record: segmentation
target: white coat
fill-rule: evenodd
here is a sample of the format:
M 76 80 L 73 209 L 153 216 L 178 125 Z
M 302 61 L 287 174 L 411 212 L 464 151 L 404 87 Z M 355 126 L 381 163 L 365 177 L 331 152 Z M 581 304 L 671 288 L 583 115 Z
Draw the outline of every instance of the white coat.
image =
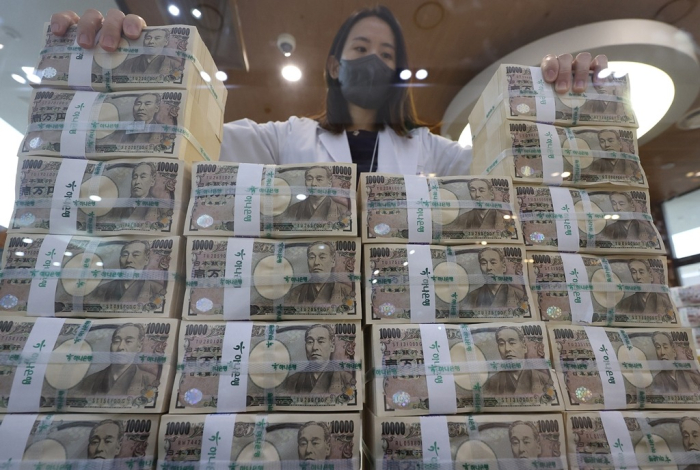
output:
M 335 162 L 352 163 L 349 145 L 346 133 L 334 134 L 320 127 L 316 121 L 306 118 L 291 117 L 288 121 L 259 124 L 247 118 L 225 124 L 220 160 L 243 163 L 284 164 L 322 162 Z M 463 148 L 458 143 L 430 133 L 426 127 L 417 128 L 409 133 L 410 138 L 397 135 L 392 129 L 388 127 L 380 131 L 377 153 L 378 165 L 376 171 L 399 174 L 434 174 L 438 176 L 451 176 L 468 175 L 472 158 L 471 148 Z

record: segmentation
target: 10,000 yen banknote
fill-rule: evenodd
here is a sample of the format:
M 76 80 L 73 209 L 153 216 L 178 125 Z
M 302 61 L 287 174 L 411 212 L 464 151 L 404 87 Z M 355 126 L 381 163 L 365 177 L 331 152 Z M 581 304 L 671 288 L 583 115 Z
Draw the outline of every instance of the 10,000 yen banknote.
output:
M 210 123 L 205 113 L 213 111 L 201 108 L 192 90 L 160 91 L 144 90 L 132 92 L 101 93 L 64 90 L 35 90 L 32 95 L 29 108 L 29 125 L 19 152 L 20 156 L 44 156 L 84 158 L 100 160 L 127 157 L 180 159 L 186 161 L 219 160 L 221 129 Z
M 35 468 L 39 465 L 48 463 L 68 469 L 89 468 L 95 465 L 102 468 L 107 467 L 113 470 L 143 469 L 152 468 L 155 463 L 160 415 L 72 414 L 8 414 L 0 417 L 0 464 L 5 468 Z
M 455 323 L 497 321 L 523 321 L 539 319 L 529 288 L 528 276 L 523 265 L 523 251 L 521 247 L 496 245 L 492 246 L 473 245 L 457 246 L 378 244 L 364 245 L 365 301 L 368 322 L 385 323 L 421 323 L 444 322 Z
M 172 317 L 179 307 L 176 300 L 182 283 L 177 280 L 180 257 L 180 237 L 153 238 L 144 236 L 118 237 L 90 237 L 63 235 L 16 235 L 8 237 L 3 256 L 0 278 L 0 312 L 26 312 L 28 316 L 127 317 Z
M 609 254 L 629 253 L 652 254 L 665 254 L 665 249 L 659 233 L 654 225 L 650 213 L 649 192 L 640 190 L 601 190 L 591 191 L 554 187 L 521 185 L 516 188 L 520 217 L 525 245 L 530 249 L 536 250 Z
M 177 234 L 181 233 L 190 179 L 189 170 L 185 163 L 166 159 L 118 159 L 105 162 L 44 157 L 21 157 L 17 173 L 15 209 L 9 230 L 27 233 L 124 235 L 133 234 Z
M 178 366 L 170 407 L 170 413 L 242 412 L 264 410 L 297 411 L 354 411 L 362 408 L 362 335 L 359 321 L 342 323 L 332 322 L 309 322 L 260 323 L 256 322 L 183 322 L 179 341 Z
M 532 283 L 532 289 L 541 313 L 542 320 L 603 326 L 641 327 L 658 325 L 664 327 L 681 325 L 669 293 L 666 257 L 659 256 L 602 256 L 558 253 L 539 253 L 529 252 L 532 262 L 528 264 L 529 276 Z
M 53 35 L 50 24 L 45 23 L 46 39 L 34 73 L 42 80 L 35 86 L 39 87 L 84 89 L 88 87 L 96 91 L 117 91 L 149 89 L 185 89 L 208 88 L 215 105 L 223 109 L 227 94 L 225 84 L 218 80 L 205 80 L 202 71 L 214 78 L 217 68 L 195 25 L 167 25 L 143 28 L 138 39 L 121 38 L 115 52 L 107 52 L 97 43 L 93 49 L 86 50 L 77 45 L 78 26 L 71 26 L 63 36 Z
M 182 318 L 192 320 L 247 320 L 331 318 L 342 317 L 361 319 L 360 284 L 360 239 L 318 238 L 312 239 L 274 240 L 243 238 L 210 238 L 188 237 L 187 264 L 187 284 Z
M 6 317 L 0 321 L 0 344 L 4 344 L 0 360 L 0 410 L 10 413 L 29 412 L 52 412 L 163 413 L 166 404 L 172 375 L 178 321 L 171 319 L 153 321 L 135 320 L 80 320 L 74 319 Z
M 356 178 L 356 168 L 354 164 L 324 163 L 281 165 L 243 164 L 226 162 L 194 164 L 193 169 L 194 178 L 185 235 L 212 236 L 238 236 L 272 238 L 281 238 L 327 236 L 357 236 L 357 212 L 355 192 Z
M 700 466 L 700 411 L 644 411 L 630 412 L 602 411 L 598 412 L 566 412 L 565 420 L 571 470 L 592 470 L 622 468 L 628 468 L 672 470 L 694 470 Z
M 370 414 L 366 442 L 369 447 L 368 451 L 377 469 L 431 468 L 476 470 L 483 469 L 524 469 L 528 468 L 567 469 L 566 446 L 563 420 L 560 414 L 543 413 L 524 415 L 488 415 L 403 417 L 378 418 Z
M 509 178 L 473 177 L 448 177 L 438 178 L 418 176 L 373 173 L 360 175 L 360 196 L 363 243 L 424 243 L 461 244 L 487 241 L 491 243 L 516 243 L 520 238 L 520 224 L 515 221 L 516 210 L 513 204 L 515 197 L 512 182 Z
M 161 422 L 159 441 L 159 468 L 163 470 L 192 469 L 204 470 L 210 466 L 218 468 L 252 468 L 270 470 L 304 465 L 306 469 L 360 470 L 361 424 L 359 413 L 346 413 L 340 414 L 326 413 L 322 415 L 273 413 L 263 414 L 165 415 Z
M 549 360 L 549 344 L 543 322 L 528 322 L 524 323 L 496 323 L 469 325 L 438 324 L 396 325 L 391 328 L 383 325 L 372 325 L 371 336 L 372 366 L 374 370 L 368 401 L 377 416 L 395 416 L 462 413 L 469 412 L 524 412 L 534 410 L 556 411 L 563 408 L 558 384 Z
M 700 365 L 697 360 L 695 342 L 691 328 L 667 328 L 663 329 L 639 328 L 624 329 L 576 326 L 558 326 L 550 324 L 548 328 L 553 347 L 553 362 L 562 386 L 567 410 L 635 409 L 642 408 L 658 409 L 689 408 L 700 409 Z

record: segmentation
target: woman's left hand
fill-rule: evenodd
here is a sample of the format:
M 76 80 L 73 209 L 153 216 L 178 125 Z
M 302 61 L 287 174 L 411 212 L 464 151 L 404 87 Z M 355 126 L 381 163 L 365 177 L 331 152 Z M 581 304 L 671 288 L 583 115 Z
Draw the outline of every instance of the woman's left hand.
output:
M 549 83 L 555 83 L 555 89 L 557 93 L 562 94 L 568 92 L 572 87 L 572 75 L 573 77 L 573 91 L 577 93 L 582 93 L 586 90 L 588 77 L 592 69 L 595 83 L 600 72 L 608 67 L 608 60 L 606 55 L 599 55 L 592 59 L 591 53 L 586 52 L 578 53 L 575 58 L 570 54 L 562 54 L 558 56 L 553 54 L 549 54 L 542 59 L 541 66 L 545 81 Z

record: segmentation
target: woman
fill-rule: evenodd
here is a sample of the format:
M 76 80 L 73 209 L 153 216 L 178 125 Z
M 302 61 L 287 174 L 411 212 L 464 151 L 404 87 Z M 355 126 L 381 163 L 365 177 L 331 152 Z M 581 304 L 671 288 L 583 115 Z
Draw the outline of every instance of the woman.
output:
M 291 117 L 288 121 L 259 124 L 247 119 L 225 124 L 221 160 L 253 163 L 278 164 L 324 162 L 356 162 L 359 172 L 374 171 L 406 174 L 469 175 L 471 149 L 463 149 L 457 143 L 433 134 L 416 119 L 410 87 L 392 86 L 399 82 L 397 71 L 408 68 L 406 49 L 401 28 L 391 12 L 385 6 L 361 10 L 348 18 L 337 33 L 328 56 L 325 73 L 327 87 L 326 110 L 316 119 Z M 81 19 L 75 12 L 63 12 L 52 15 L 51 23 L 54 34 L 61 35 L 74 23 L 78 24 L 78 43 L 83 47 L 92 48 L 96 32 L 101 29 L 100 45 L 107 51 L 114 50 L 122 33 L 129 38 L 137 39 L 146 21 L 135 15 L 125 15 L 117 10 L 110 10 L 105 19 L 97 10 L 87 10 Z M 575 59 L 569 54 L 546 56 L 542 62 L 544 78 L 561 94 L 571 88 L 573 68 L 573 92 L 584 92 L 590 68 L 597 72 L 607 67 L 607 57 L 598 55 L 593 61 L 589 53 L 581 53 Z

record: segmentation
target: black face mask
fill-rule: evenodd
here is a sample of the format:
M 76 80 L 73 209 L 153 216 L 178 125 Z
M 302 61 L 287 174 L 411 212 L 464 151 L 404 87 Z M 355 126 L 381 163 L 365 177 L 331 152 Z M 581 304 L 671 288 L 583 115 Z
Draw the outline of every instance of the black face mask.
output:
M 395 72 L 375 54 L 356 59 L 350 60 L 340 59 L 339 79 L 342 94 L 346 100 L 364 109 L 378 109 L 387 99 L 395 77 Z

